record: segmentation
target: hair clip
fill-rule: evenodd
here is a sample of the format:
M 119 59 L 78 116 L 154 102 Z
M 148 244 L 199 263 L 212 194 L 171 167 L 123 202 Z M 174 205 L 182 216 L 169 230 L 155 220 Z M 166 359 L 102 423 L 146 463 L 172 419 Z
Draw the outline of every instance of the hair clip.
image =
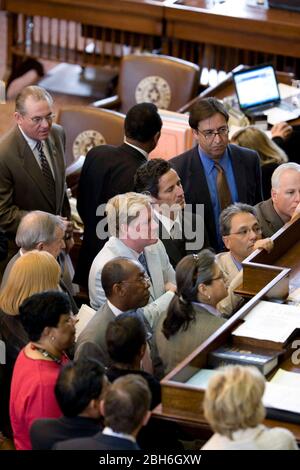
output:
M 194 254 L 196 253 L 192 254 L 193 258 L 195 261 L 199 261 L 199 257 L 198 254 Z

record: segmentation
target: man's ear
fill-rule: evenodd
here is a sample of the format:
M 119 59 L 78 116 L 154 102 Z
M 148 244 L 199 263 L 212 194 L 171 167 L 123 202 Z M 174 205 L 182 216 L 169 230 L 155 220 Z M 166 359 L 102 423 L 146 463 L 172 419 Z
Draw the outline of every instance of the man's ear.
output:
M 22 115 L 18 112 L 14 112 L 14 117 L 17 123 L 18 124 L 20 125 L 22 121 Z
M 114 283 L 112 287 L 112 291 L 113 295 L 119 297 L 123 296 L 122 297 L 126 294 L 126 290 L 123 284 L 124 283 Z
M 151 412 L 149 411 L 147 411 L 142 421 L 142 426 L 146 426 L 151 416 Z
M 35 247 L 35 249 L 39 251 L 43 251 L 44 247 L 44 243 L 42 242 L 38 242 Z
M 158 142 L 161 135 L 161 131 L 158 131 L 154 136 L 153 138 L 155 143 L 155 147 L 156 146 Z
M 99 406 L 100 412 L 102 416 L 105 416 L 105 413 L 104 400 L 100 400 Z
M 271 195 L 272 201 L 275 201 L 276 203 L 277 197 L 277 190 L 276 190 L 272 188 L 271 191 Z
M 223 236 L 222 239 L 226 248 L 228 249 L 226 250 L 230 250 L 230 237 L 228 236 Z
M 199 135 L 198 130 L 194 129 L 192 129 L 192 133 L 195 139 L 198 139 Z

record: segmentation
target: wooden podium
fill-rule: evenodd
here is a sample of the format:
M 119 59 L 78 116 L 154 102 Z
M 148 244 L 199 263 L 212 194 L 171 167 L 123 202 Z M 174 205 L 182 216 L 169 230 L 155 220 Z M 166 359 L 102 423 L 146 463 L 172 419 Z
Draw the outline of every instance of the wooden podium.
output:
M 300 285 L 300 217 L 292 223 L 288 224 L 273 236 L 274 248 L 271 253 L 257 250 L 243 262 L 243 283 L 238 292 L 251 299 L 218 330 L 183 361 L 161 381 L 162 389 L 162 403 L 153 412 L 153 418 L 157 420 L 165 420 L 175 422 L 190 433 L 193 437 L 208 439 L 212 432 L 204 418 L 202 407 L 204 391 L 185 382 L 200 369 L 207 367 L 208 353 L 229 342 L 233 331 L 240 324 L 242 320 L 260 300 L 283 299 L 293 290 Z M 292 364 L 290 357 L 293 351 L 289 344 L 281 356 L 280 354 L 278 367 L 295 372 L 300 373 L 300 368 Z M 287 422 L 266 419 L 265 424 L 270 427 L 277 426 L 282 426 L 292 431 L 300 443 L 300 425 Z M 296 331 L 293 339 L 300 338 L 300 333 Z

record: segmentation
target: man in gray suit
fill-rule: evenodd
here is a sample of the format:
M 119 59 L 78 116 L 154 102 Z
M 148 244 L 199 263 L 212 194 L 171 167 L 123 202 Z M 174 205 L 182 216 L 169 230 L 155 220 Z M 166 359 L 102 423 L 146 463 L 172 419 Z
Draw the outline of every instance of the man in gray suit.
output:
M 157 225 L 153 218 L 151 203 L 151 197 L 131 192 L 113 197 L 106 206 L 108 228 L 111 236 L 94 260 L 89 275 L 89 293 L 91 306 L 97 310 L 107 299 L 102 285 L 101 276 L 102 269 L 107 262 L 119 256 L 124 256 L 140 262 L 150 279 L 150 303 L 143 308 L 143 312 L 152 328 L 160 314 L 167 309 L 176 289 L 175 284 L 175 272 L 171 265 L 165 249 L 157 234 Z M 99 236 L 104 236 L 101 232 L 107 223 L 103 220 L 103 225 L 98 226 Z
M 13 241 L 21 218 L 30 210 L 40 210 L 70 218 L 70 207 L 65 191 L 64 132 L 61 127 L 52 123 L 54 116 L 52 109 L 53 101 L 48 92 L 37 86 L 30 86 L 23 89 L 16 98 L 15 119 L 17 124 L 0 142 L 0 225 Z M 71 231 L 71 226 L 67 227 L 68 235 Z
M 294 162 L 289 162 L 278 166 L 273 173 L 271 183 L 272 183 L 271 196 L 268 200 L 260 202 L 255 206 L 257 214 L 257 217 L 261 226 L 264 237 L 270 237 L 275 233 L 300 212 L 300 165 Z
M 102 284 L 107 300 L 96 313 L 78 337 L 75 348 L 75 359 L 82 357 L 92 357 L 100 361 L 104 366 L 108 367 L 113 363 L 107 351 L 106 338 L 106 331 L 109 323 L 115 320 L 116 317 L 123 312 L 134 311 L 143 307 L 148 303 L 150 294 L 149 289 L 150 284 L 148 278 L 143 269 L 137 261 L 123 257 L 118 257 L 106 263 L 102 270 L 101 279 Z M 137 312 L 141 317 L 144 322 L 145 320 L 142 313 Z

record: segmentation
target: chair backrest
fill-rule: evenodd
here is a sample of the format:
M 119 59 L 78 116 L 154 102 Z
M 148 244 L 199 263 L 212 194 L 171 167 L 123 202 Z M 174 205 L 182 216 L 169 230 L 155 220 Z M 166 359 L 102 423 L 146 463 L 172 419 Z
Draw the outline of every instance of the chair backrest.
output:
M 119 145 L 123 142 L 124 130 L 124 122 L 125 116 L 117 112 L 98 108 L 94 108 L 86 106 L 66 106 L 60 108 L 57 119 L 57 123 L 63 126 L 66 134 L 66 165 L 68 166 L 82 155 L 85 156 L 89 149 L 97 145 L 106 144 L 115 145 Z
M 200 70 L 198 66 L 192 63 L 172 57 L 152 54 L 138 54 L 125 56 L 122 60 L 118 85 L 118 92 L 121 102 L 121 106 L 120 110 L 125 113 L 134 105 L 141 102 L 153 102 L 158 108 L 171 110 L 175 111 L 185 104 L 197 94 L 200 77 Z

